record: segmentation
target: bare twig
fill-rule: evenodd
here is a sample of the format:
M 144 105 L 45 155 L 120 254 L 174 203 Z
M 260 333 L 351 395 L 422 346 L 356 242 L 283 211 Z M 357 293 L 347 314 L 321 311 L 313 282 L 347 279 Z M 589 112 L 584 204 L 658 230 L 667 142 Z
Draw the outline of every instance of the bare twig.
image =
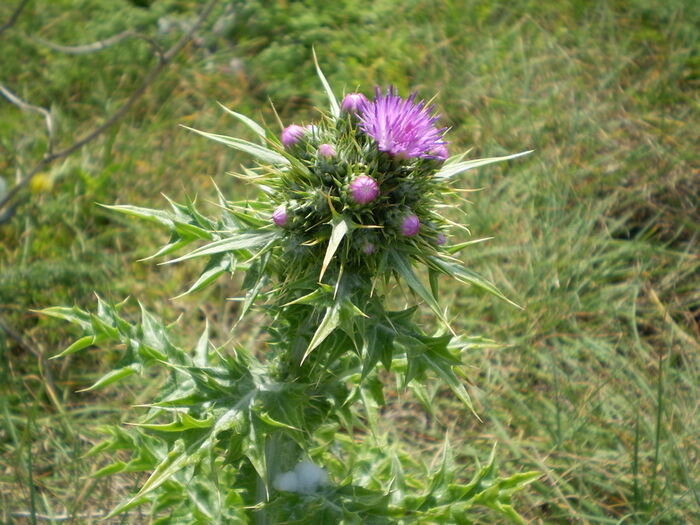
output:
M 26 35 L 26 38 L 33 42 L 47 47 L 55 51 L 75 55 L 82 55 L 100 51 L 108 48 L 130 38 L 139 39 L 147 42 L 158 56 L 162 59 L 163 55 L 163 51 L 156 41 L 146 35 L 130 30 L 126 30 L 122 32 L 102 40 L 88 44 L 69 46 L 54 43 L 33 35 Z
M 14 202 L 9 208 L 4 211 L 0 213 L 0 225 L 10 221 L 16 213 L 18 204 Z
M 13 26 L 24 8 L 25 8 L 29 1 L 30 0 L 21 0 L 10 17 L 7 22 L 0 27 L 0 35 L 5 31 Z
M 26 102 L 21 99 L 0 83 L 0 92 L 13 104 L 24 110 L 33 111 L 42 114 L 45 120 L 48 136 L 47 155 L 52 154 L 55 125 L 53 117 L 49 111 L 42 107 L 33 105 Z
M 96 138 L 108 129 L 125 114 L 129 111 L 133 104 L 143 95 L 159 74 L 172 60 L 192 39 L 197 31 L 209 16 L 219 0 L 211 0 L 201 12 L 196 21 L 184 35 L 170 48 L 161 56 L 159 61 L 146 75 L 139 86 L 123 104 L 99 126 L 69 146 L 62 150 L 52 153 L 47 152 L 43 159 L 9 191 L 5 197 L 0 200 L 0 210 L 23 188 L 28 184 L 33 177 L 47 165 L 58 159 L 68 156 Z
M 44 381 L 48 395 L 60 414 L 65 414 L 65 410 L 59 399 L 49 363 L 44 349 L 40 347 L 39 349 L 33 347 L 17 332 L 8 324 L 2 316 L 0 316 L 0 330 L 4 331 L 20 348 L 26 352 L 33 354 L 38 359 L 40 374 Z
M 95 512 L 93 513 L 67 514 L 57 514 L 53 515 L 36 513 L 34 516 L 35 519 L 45 521 L 68 521 L 76 519 L 101 519 L 108 516 L 108 512 Z M 31 511 L 16 511 L 11 513 L 11 516 L 17 518 L 28 518 L 32 516 Z M 137 515 L 141 515 L 133 512 L 126 512 L 121 514 L 122 516 Z
M 4 331 L 20 348 L 26 352 L 33 354 L 36 358 L 41 358 L 41 352 L 35 349 L 25 341 L 23 337 L 17 332 L 8 324 L 6 322 L 3 317 L 0 316 L 0 330 Z

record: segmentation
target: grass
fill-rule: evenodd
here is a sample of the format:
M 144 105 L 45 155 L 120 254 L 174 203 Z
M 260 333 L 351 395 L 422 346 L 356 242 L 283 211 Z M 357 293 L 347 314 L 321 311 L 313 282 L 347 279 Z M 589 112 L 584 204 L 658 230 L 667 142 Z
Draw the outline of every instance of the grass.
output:
M 479 188 L 463 211 L 474 237 L 496 236 L 463 254 L 472 267 L 486 274 L 525 309 L 521 311 L 471 290 L 444 285 L 442 303 L 451 305 L 455 328 L 498 341 L 467 354 L 468 378 L 483 423 L 462 412 L 446 392 L 437 392 L 437 421 L 425 417 L 408 396 L 398 395 L 385 411 L 387 426 L 396 420 L 413 422 L 405 441 L 425 454 L 448 428 L 469 474 L 474 457 L 485 458 L 496 440 L 503 472 L 541 470 L 543 478 L 519 498 L 519 508 L 533 523 L 691 523 L 700 520 L 699 454 L 699 282 L 700 108 L 700 9 L 691 1 L 499 2 L 433 2 L 417 0 L 399 5 L 391 2 L 346 3 L 332 8 L 323 3 L 249 2 L 232 24 L 201 47 L 190 46 L 114 131 L 45 173 L 49 184 L 28 195 L 11 223 L 0 225 L 0 314 L 21 336 L 25 345 L 1 335 L 0 402 L 0 521 L 32 524 L 32 515 L 81 515 L 74 523 L 93 523 L 92 515 L 117 502 L 137 479 L 87 477 L 101 465 L 79 459 L 96 440 L 95 425 L 130 420 L 124 410 L 144 396 L 143 385 L 107 394 L 75 394 L 110 367 L 110 353 L 53 362 L 45 359 L 70 339 L 64 326 L 36 319 L 28 310 L 53 304 L 90 303 L 92 289 L 116 299 L 132 294 L 171 319 L 184 312 L 193 323 L 200 307 L 224 335 L 228 329 L 222 298 L 236 294 L 233 281 L 186 301 L 168 302 L 191 281 L 195 270 L 136 263 L 164 239 L 95 207 L 93 202 L 164 206 L 158 194 L 213 196 L 210 176 L 227 192 L 247 191 L 223 173 L 246 161 L 180 130 L 178 124 L 244 134 L 214 106 L 217 100 L 242 112 L 274 122 L 266 102 L 270 96 L 286 121 L 312 119 L 314 105 L 323 103 L 309 56 L 314 43 L 332 86 L 369 91 L 374 84 L 393 84 L 435 99 L 448 123 L 454 151 L 474 147 L 473 156 L 492 156 L 535 148 L 527 159 L 468 173 L 463 187 Z M 137 41 L 96 54 L 71 58 L 30 44 L 21 31 L 63 43 L 90 42 L 142 22 L 150 31 L 158 17 L 183 18 L 197 2 L 155 2 L 149 11 L 111 2 L 34 2 L 0 42 L 5 60 L 0 78 L 31 103 L 54 107 L 61 123 L 59 138 L 64 144 L 92 127 L 131 92 L 150 60 L 146 44 Z M 0 175 L 10 180 L 16 163 L 36 159 L 45 141 L 39 118 L 0 104 Z M 146 387 L 157 390 L 156 377 Z

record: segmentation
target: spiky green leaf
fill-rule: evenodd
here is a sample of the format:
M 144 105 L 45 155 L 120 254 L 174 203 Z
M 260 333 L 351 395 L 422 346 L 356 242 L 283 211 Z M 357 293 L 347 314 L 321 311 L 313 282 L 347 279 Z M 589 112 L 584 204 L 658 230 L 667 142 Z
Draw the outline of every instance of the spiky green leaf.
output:
M 239 151 L 242 151 L 255 157 L 263 163 L 274 165 L 288 165 L 289 161 L 286 157 L 266 147 L 255 144 L 245 140 L 206 132 L 185 126 L 183 127 L 209 139 L 223 144 Z
M 332 231 L 325 254 L 319 278 L 319 281 L 321 281 L 326 270 L 338 248 L 341 242 L 349 230 L 349 220 L 341 216 L 333 217 L 332 224 Z
M 99 380 L 89 387 L 78 391 L 79 392 L 84 392 L 102 388 L 119 381 L 129 376 L 141 371 L 142 367 L 139 363 L 133 363 L 124 367 L 113 370 L 102 376 Z
M 314 61 L 315 66 L 319 77 L 329 100 L 330 110 L 332 116 L 336 118 L 340 117 L 340 107 L 336 98 L 328 82 L 319 65 L 316 54 L 314 49 L 312 49 L 312 53 Z
M 322 320 L 314 334 L 302 358 L 301 363 L 303 363 L 311 352 L 317 348 L 340 324 L 340 319 L 341 303 L 337 302 L 331 306 L 326 308 L 326 311 Z
M 248 117 L 239 113 L 233 111 L 228 108 L 219 102 L 219 106 L 225 110 L 228 113 L 243 123 L 258 135 L 264 139 L 266 135 L 264 128 Z
M 429 307 L 433 310 L 440 319 L 447 324 L 447 321 L 436 299 L 415 274 L 412 268 L 410 261 L 403 255 L 393 250 L 390 254 L 390 258 L 394 268 L 403 279 L 409 287 L 412 290 L 427 303 Z
M 486 279 L 475 272 L 464 267 L 460 264 L 453 262 L 447 261 L 437 256 L 428 256 L 427 259 L 434 267 L 442 272 L 466 283 L 471 284 L 501 299 L 518 308 L 523 308 L 508 298 L 494 285 Z
M 448 179 L 469 170 L 494 163 L 505 161 L 526 155 L 532 152 L 533 150 L 522 152 L 506 156 L 489 158 L 477 159 L 452 163 L 446 163 L 435 176 L 437 178 L 444 179 Z
M 260 248 L 277 237 L 277 233 L 273 232 L 257 232 L 255 233 L 243 233 L 215 241 L 199 248 L 185 255 L 167 262 L 167 264 L 175 263 L 199 257 L 241 250 L 248 250 Z

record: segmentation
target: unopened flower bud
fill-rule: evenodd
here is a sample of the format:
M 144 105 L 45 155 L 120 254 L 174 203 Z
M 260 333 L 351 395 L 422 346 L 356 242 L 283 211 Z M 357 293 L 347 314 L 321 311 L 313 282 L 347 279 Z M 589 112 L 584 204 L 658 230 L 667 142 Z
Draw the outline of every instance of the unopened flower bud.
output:
M 361 249 L 364 254 L 370 255 L 375 252 L 375 246 L 372 242 L 368 242 L 363 245 Z
M 420 222 L 418 218 L 414 213 L 410 213 L 404 217 L 401 226 L 401 232 L 403 236 L 411 237 L 417 235 L 419 231 L 420 227 Z
M 298 142 L 304 136 L 307 131 L 301 126 L 293 124 L 284 129 L 281 135 L 281 141 L 285 148 L 289 148 Z
M 364 103 L 368 102 L 367 98 L 363 94 L 359 93 L 350 93 L 345 96 L 342 101 L 341 106 L 342 110 L 348 113 L 357 113 L 360 106 Z
M 335 147 L 329 144 L 321 144 L 318 149 L 318 154 L 323 157 L 331 158 L 336 156 L 336 152 Z
M 373 178 L 366 175 L 360 175 L 353 180 L 349 185 L 351 198 L 358 204 L 366 204 L 376 199 L 379 195 L 379 185 Z
M 286 208 L 284 205 L 279 205 L 274 211 L 272 215 L 273 222 L 278 226 L 282 227 L 286 225 L 288 218 Z

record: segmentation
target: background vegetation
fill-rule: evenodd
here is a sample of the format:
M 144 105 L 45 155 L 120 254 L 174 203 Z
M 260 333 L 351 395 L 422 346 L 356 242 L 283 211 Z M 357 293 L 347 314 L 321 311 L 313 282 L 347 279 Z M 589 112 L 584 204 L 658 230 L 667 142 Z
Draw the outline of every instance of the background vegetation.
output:
M 285 122 L 308 122 L 324 99 L 310 59 L 314 44 L 331 85 L 346 91 L 390 84 L 437 99 L 455 151 L 471 148 L 476 158 L 536 149 L 528 159 L 470 173 L 463 187 L 480 189 L 464 209 L 473 237 L 496 237 L 464 254 L 467 263 L 490 277 L 525 309 L 521 311 L 469 289 L 444 288 L 457 329 L 486 338 L 470 353 L 468 381 L 483 422 L 466 413 L 447 391 L 436 391 L 431 415 L 406 393 L 396 392 L 384 411 L 387 430 L 404 422 L 401 438 L 412 453 L 429 461 L 448 428 L 467 476 L 497 441 L 502 473 L 539 469 L 543 478 L 518 498 L 519 509 L 535 523 L 692 523 L 700 521 L 700 356 L 700 206 L 700 4 L 690 0 L 501 1 L 359 0 L 337 2 L 250 0 L 220 3 L 203 28 L 120 122 L 81 150 L 46 167 L 22 194 L 13 217 L 0 225 L 0 519 L 4 523 L 60 522 L 91 523 L 133 489 L 139 477 L 90 478 L 101 464 L 81 457 L 99 438 L 98 425 L 135 419 L 127 409 L 160 385 L 158 377 L 144 377 L 111 394 L 77 393 L 106 371 L 115 357 L 108 352 L 48 362 L 72 337 L 68 327 L 33 315 L 31 309 L 60 304 L 92 305 L 94 290 L 114 301 L 131 295 L 182 327 L 182 337 L 195 339 L 206 316 L 224 342 L 231 328 L 237 286 L 235 278 L 188 299 L 169 300 L 188 287 L 197 269 L 162 267 L 141 261 L 163 241 L 159 233 L 103 210 L 96 203 L 167 206 L 160 191 L 175 199 L 195 195 L 204 202 L 214 197 L 212 180 L 228 195 L 251 191 L 224 173 L 250 161 L 185 132 L 179 124 L 235 135 L 247 133 L 215 106 L 217 101 L 276 126 L 269 99 Z M 57 123 L 56 143 L 67 146 L 96 126 L 130 96 L 155 59 L 148 42 L 131 38 L 96 53 L 72 55 L 57 51 L 36 38 L 64 45 L 87 44 L 135 27 L 167 48 L 189 27 L 203 3 L 191 0 L 30 0 L 13 27 L 0 34 L 0 82 L 29 103 L 51 109 Z M 8 187 L 40 159 L 47 140 L 42 118 L 0 99 L 0 176 Z M 243 343 L 256 346 L 260 327 L 252 323 L 236 330 Z M 2 2 L 0 24 L 9 18 L 17 2 Z M 136 512 L 115 523 L 143 523 Z

